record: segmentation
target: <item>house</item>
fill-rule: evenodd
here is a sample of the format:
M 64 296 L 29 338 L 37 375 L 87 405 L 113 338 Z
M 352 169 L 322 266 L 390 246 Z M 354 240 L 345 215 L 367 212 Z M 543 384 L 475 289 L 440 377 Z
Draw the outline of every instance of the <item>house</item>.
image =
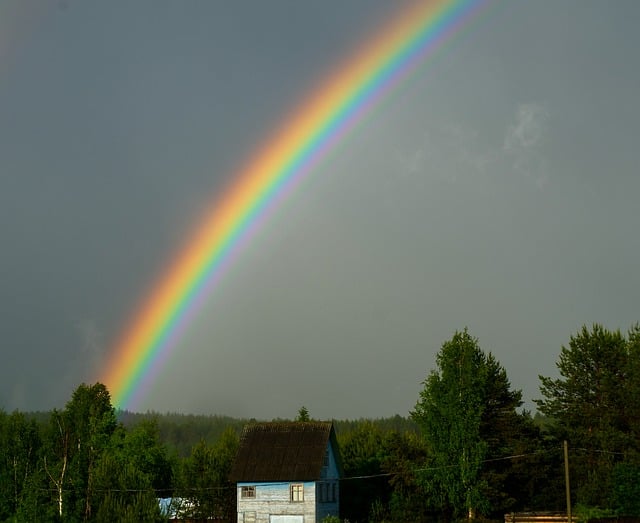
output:
M 237 523 L 320 523 L 327 515 L 339 515 L 339 478 L 341 474 L 340 458 L 335 433 L 331 422 L 273 422 L 249 424 L 245 427 L 241 437 L 239 449 L 230 476 L 237 489 Z

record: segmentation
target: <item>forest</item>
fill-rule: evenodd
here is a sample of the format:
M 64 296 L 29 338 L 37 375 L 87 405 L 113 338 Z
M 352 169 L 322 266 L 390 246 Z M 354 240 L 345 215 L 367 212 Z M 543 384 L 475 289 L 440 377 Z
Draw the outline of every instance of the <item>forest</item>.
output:
M 435 368 L 428 372 L 413 410 L 405 416 L 378 419 L 333 420 L 341 455 L 340 509 L 342 521 L 381 523 L 420 521 L 503 521 L 505 513 L 531 511 L 566 511 L 565 463 L 569 464 L 571 511 L 581 522 L 603 517 L 640 516 L 640 325 L 635 325 L 626 333 L 596 324 L 583 327 L 561 348 L 556 362 L 559 378 L 540 376 L 540 397 L 535 415 L 522 408 L 522 393 L 512 387 L 504 367 L 465 329 L 454 334 L 438 351 Z M 169 511 L 180 513 L 190 521 L 235 521 L 235 487 L 227 481 L 244 424 L 255 420 L 170 413 L 136 413 L 114 410 L 107 387 L 97 383 L 78 385 L 63 409 L 46 412 L 0 412 L 0 521 L 102 522 L 167 521 Z M 292 418 L 303 423 L 313 418 L 304 405 Z

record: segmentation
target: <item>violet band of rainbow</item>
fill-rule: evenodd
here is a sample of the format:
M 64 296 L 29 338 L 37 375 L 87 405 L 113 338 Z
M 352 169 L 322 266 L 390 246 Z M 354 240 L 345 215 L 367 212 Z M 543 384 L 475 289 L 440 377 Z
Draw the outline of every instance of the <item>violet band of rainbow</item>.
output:
M 413 4 L 372 37 L 348 59 L 342 63 L 297 107 L 284 120 L 280 128 L 274 130 L 234 177 L 236 181 L 221 198 L 213 203 L 211 210 L 153 288 L 119 341 L 111 351 L 105 370 L 98 379 L 109 388 L 115 408 L 132 409 L 139 404 L 166 363 L 176 343 L 224 274 L 239 246 L 251 237 L 278 203 L 290 195 L 293 190 L 335 146 L 401 82 L 441 48 L 443 43 L 465 26 L 489 2 L 481 0 L 434 0 Z

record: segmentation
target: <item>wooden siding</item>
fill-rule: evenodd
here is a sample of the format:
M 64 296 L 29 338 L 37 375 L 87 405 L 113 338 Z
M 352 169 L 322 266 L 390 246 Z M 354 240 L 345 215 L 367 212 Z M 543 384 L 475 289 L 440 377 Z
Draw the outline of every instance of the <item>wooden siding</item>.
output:
M 316 482 L 301 482 L 304 487 L 304 502 L 290 502 L 290 483 L 268 483 L 264 484 L 256 483 L 239 483 L 237 489 L 238 523 L 244 523 L 244 512 L 256 512 L 256 523 L 269 523 L 271 515 L 304 515 L 304 523 L 321 523 L 316 518 Z M 256 487 L 256 499 L 242 499 L 241 494 L 242 486 L 252 486 Z
M 331 423 L 268 423 L 251 425 L 245 428 L 231 476 L 237 485 L 237 523 L 270 523 L 271 516 L 301 516 L 304 523 L 319 523 L 328 515 L 339 516 L 339 479 L 341 475 L 341 462 L 334 431 Z M 300 502 L 291 502 L 290 488 L 291 484 L 302 484 L 304 488 L 304 499 Z M 242 487 L 254 487 L 255 498 L 242 498 Z

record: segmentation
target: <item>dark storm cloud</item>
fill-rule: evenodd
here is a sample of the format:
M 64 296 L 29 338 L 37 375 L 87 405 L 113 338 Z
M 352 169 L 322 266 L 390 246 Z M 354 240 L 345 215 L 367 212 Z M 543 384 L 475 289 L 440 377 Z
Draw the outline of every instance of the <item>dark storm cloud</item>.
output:
M 639 37 L 633 23 L 640 7 L 634 2 L 619 2 L 615 10 L 599 3 L 562 1 L 556 4 L 524 3 L 492 11 L 421 69 L 357 129 L 272 216 L 243 250 L 176 349 L 148 396 L 143 408 L 224 413 L 261 417 L 292 416 L 303 403 L 318 417 L 377 416 L 408 412 L 442 342 L 465 325 L 505 365 L 515 388 L 523 388 L 528 401 L 537 395 L 537 374 L 551 374 L 560 347 L 581 324 L 596 321 L 625 329 L 635 320 L 640 248 L 636 239 L 637 148 L 640 78 L 635 63 Z M 95 4 L 70 1 L 64 9 L 43 8 L 11 44 L 0 43 L 0 201 L 0 320 L 4 359 L 0 371 L 0 408 L 39 409 L 62 405 L 80 381 L 93 379 L 132 315 L 200 217 L 232 181 L 236 170 L 281 120 L 369 32 L 390 17 L 398 4 L 385 2 L 307 3 L 114 2 Z M 17 0 L 3 11 L 9 18 L 20 4 Z

